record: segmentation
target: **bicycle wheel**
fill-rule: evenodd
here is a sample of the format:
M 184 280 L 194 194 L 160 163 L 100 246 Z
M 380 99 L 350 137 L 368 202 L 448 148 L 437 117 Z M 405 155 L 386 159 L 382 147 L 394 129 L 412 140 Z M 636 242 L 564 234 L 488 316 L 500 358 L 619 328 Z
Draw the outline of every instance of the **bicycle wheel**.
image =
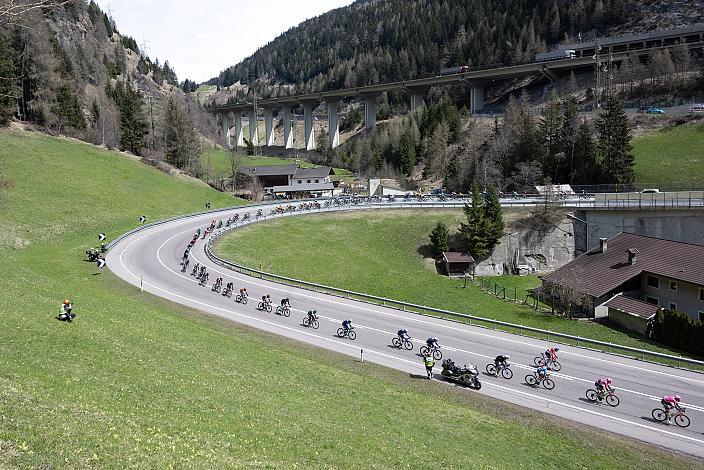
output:
M 538 367 L 540 367 L 544 365 L 544 361 L 542 357 L 540 356 L 538 356 L 534 358 L 534 364 Z
M 356 332 L 354 330 L 350 330 L 348 333 L 348 335 L 351 340 L 355 340 L 357 335 L 356 336 Z
M 413 350 L 413 344 L 412 342 L 407 340 L 407 341 L 404 342 L 404 345 L 405 349 L 409 351 Z
M 653 418 L 657 421 L 662 422 L 666 420 L 667 416 L 666 412 L 662 409 L 654 409 L 651 414 Z
M 420 348 L 420 354 L 427 357 L 429 349 L 428 346 L 425 345 Z
M 289 308 L 284 308 L 283 311 L 283 316 L 285 317 L 289 317 L 291 312 Z
M 550 363 L 553 370 L 559 372 L 561 369 L 561 364 L 557 361 L 551 361 Z
M 598 399 L 598 393 L 597 391 L 593 389 L 590 389 L 586 391 L 586 397 L 589 401 L 594 402 L 596 402 Z
M 555 383 L 551 379 L 547 378 L 543 380 L 543 385 L 546 389 L 551 390 L 555 387 Z
M 266 311 L 269 313 L 273 312 L 272 311 L 272 306 L 269 304 L 267 304 L 266 307 Z
M 264 310 L 264 306 L 262 302 L 259 302 L 257 306 L 257 310 Z
M 245 305 L 248 303 L 248 297 L 243 297 L 242 300 L 242 304 Z
M 533 386 L 537 385 L 537 380 L 534 375 L 530 375 L 530 374 L 525 377 L 525 382 L 529 385 Z
M 489 363 L 491 364 L 487 364 L 486 368 L 486 372 L 490 375 L 492 375 L 496 376 L 497 374 L 497 369 L 495 365 L 496 364 Z
M 319 322 L 317 320 L 313 320 L 312 325 L 314 329 L 318 329 L 319 327 Z
M 342 328 L 338 328 L 337 332 L 337 336 L 341 338 L 343 338 L 345 336 L 344 329 Z
M 398 348 L 402 347 L 401 346 L 401 342 L 398 337 L 394 337 L 392 340 L 392 345 Z
M 689 426 L 690 424 L 690 420 L 685 414 L 681 413 L 678 413 L 674 418 L 675 423 L 680 427 L 685 428 Z
M 305 317 L 302 322 L 303 326 L 307 327 L 310 326 L 310 321 L 308 317 Z
M 606 403 L 610 406 L 615 407 L 619 405 L 620 401 L 618 397 L 616 395 L 612 394 L 608 394 L 606 397 Z
M 435 349 L 433 352 L 433 356 L 435 360 L 439 360 L 438 361 L 442 359 L 442 353 L 439 349 Z
M 508 380 L 509 380 L 513 377 L 513 373 L 511 369 L 507 367 L 506 367 L 502 369 L 501 373 L 504 378 Z

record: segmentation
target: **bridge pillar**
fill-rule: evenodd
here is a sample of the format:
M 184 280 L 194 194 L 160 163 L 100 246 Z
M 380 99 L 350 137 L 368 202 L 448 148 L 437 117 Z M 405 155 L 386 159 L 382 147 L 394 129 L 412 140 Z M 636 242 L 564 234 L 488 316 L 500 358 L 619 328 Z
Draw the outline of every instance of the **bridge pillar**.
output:
M 284 138 L 284 146 L 287 150 L 293 148 L 294 144 L 292 124 L 291 108 L 290 105 L 283 105 L 283 116 Z
M 410 108 L 411 112 L 417 111 L 423 108 L 425 105 L 424 99 L 431 87 L 404 87 L 410 94 L 411 101 L 410 102 Z
M 265 125 L 265 146 L 274 146 L 273 118 L 273 109 L 270 107 L 264 107 Z
M 316 148 L 314 129 L 313 111 L 318 103 L 313 101 L 307 101 L 303 102 L 304 108 L 304 115 L 305 149 L 308 150 L 315 150 Z
M 234 113 L 235 142 L 235 147 L 240 147 L 244 146 L 242 118 L 241 110 L 235 110 Z
M 249 130 L 249 141 L 255 146 L 259 144 L 258 135 L 258 123 L 257 116 L 253 107 L 252 109 L 248 110 Z
M 365 99 L 365 130 L 368 132 L 374 132 L 376 124 L 376 115 L 375 100 L 381 94 L 364 94 L 363 96 Z
M 222 131 L 221 136 L 222 134 L 223 143 L 228 150 L 231 146 L 230 137 L 230 130 L 229 117 L 229 113 L 225 112 L 226 113 L 221 113 L 221 119 Z
M 484 107 L 484 88 L 477 86 L 471 86 L 471 113 L 474 114 L 483 111 Z
M 329 143 L 330 147 L 334 149 L 338 147 L 340 143 L 339 122 L 338 115 L 338 101 L 331 99 L 327 99 L 328 121 L 328 125 Z

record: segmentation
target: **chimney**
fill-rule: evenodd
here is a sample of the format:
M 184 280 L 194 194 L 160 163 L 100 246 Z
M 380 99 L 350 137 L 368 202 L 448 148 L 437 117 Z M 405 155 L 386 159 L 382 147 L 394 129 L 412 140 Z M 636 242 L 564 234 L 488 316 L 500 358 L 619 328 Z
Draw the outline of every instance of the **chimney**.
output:
M 636 256 L 639 252 L 640 251 L 635 248 L 630 248 L 632 249 L 627 250 L 628 256 L 628 264 L 630 265 L 634 265 L 636 261 Z
M 607 242 L 607 238 L 601 238 L 599 239 L 600 243 L 600 251 L 601 253 L 605 253 L 606 252 L 608 247 Z

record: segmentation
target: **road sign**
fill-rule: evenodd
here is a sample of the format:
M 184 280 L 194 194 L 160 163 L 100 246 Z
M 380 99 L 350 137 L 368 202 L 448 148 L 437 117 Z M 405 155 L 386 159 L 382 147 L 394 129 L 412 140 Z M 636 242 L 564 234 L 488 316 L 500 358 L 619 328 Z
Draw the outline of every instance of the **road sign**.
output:
M 98 258 L 98 260 L 96 262 L 97 267 L 101 269 L 101 270 L 106 266 L 106 262 L 104 258 Z
M 101 242 L 105 240 L 106 238 L 106 237 L 105 233 L 99 233 L 98 236 L 99 241 L 101 241 Z
M 146 216 L 142 215 L 139 218 L 141 224 L 144 224 L 146 220 Z

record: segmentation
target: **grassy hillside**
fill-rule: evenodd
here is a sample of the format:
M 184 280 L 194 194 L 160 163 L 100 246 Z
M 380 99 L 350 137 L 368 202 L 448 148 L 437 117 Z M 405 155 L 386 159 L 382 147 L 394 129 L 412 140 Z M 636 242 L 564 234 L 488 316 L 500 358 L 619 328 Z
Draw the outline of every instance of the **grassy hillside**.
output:
M 704 184 L 704 120 L 695 123 L 674 127 L 667 128 L 639 136 L 633 140 L 633 152 L 636 158 L 636 178 L 638 183 L 655 186 L 675 182 L 683 185 Z
M 424 258 L 418 249 L 429 242 L 428 235 L 438 221 L 444 221 L 452 231 L 465 218 L 462 210 L 389 210 L 383 211 L 312 215 L 259 223 L 230 233 L 219 242 L 217 250 L 223 256 L 253 267 L 296 278 L 423 305 L 463 312 L 494 319 L 621 344 L 667 352 L 673 351 L 649 343 L 635 336 L 592 322 L 574 321 L 539 313 L 514 303 L 505 302 L 485 293 L 471 283 L 462 289 L 463 281 L 453 280 L 437 274 L 433 263 Z M 536 277 L 491 279 L 524 294 L 526 290 L 538 284 Z M 314 250 L 328 254 L 328 262 L 322 264 L 319 258 L 306 256 Z
M 697 463 L 683 457 L 482 398 L 473 393 L 423 381 L 396 372 L 260 333 L 162 301 L 124 284 L 108 272 L 97 276 L 95 267 L 81 258 L 100 228 L 112 236 L 135 225 L 135 216 L 143 212 L 154 218 L 198 210 L 206 199 L 219 207 L 233 200 L 197 183 L 181 181 L 119 155 L 61 139 L 0 131 L 0 151 L 15 185 L 0 210 L 0 226 L 13 228 L 12 242 L 0 244 L 0 321 L 0 467 L 105 468 L 321 467 L 360 468 L 442 467 L 641 468 L 691 468 Z M 72 325 L 53 320 L 62 298 L 72 298 L 78 318 Z M 536 446 L 536 436 L 551 446 Z

